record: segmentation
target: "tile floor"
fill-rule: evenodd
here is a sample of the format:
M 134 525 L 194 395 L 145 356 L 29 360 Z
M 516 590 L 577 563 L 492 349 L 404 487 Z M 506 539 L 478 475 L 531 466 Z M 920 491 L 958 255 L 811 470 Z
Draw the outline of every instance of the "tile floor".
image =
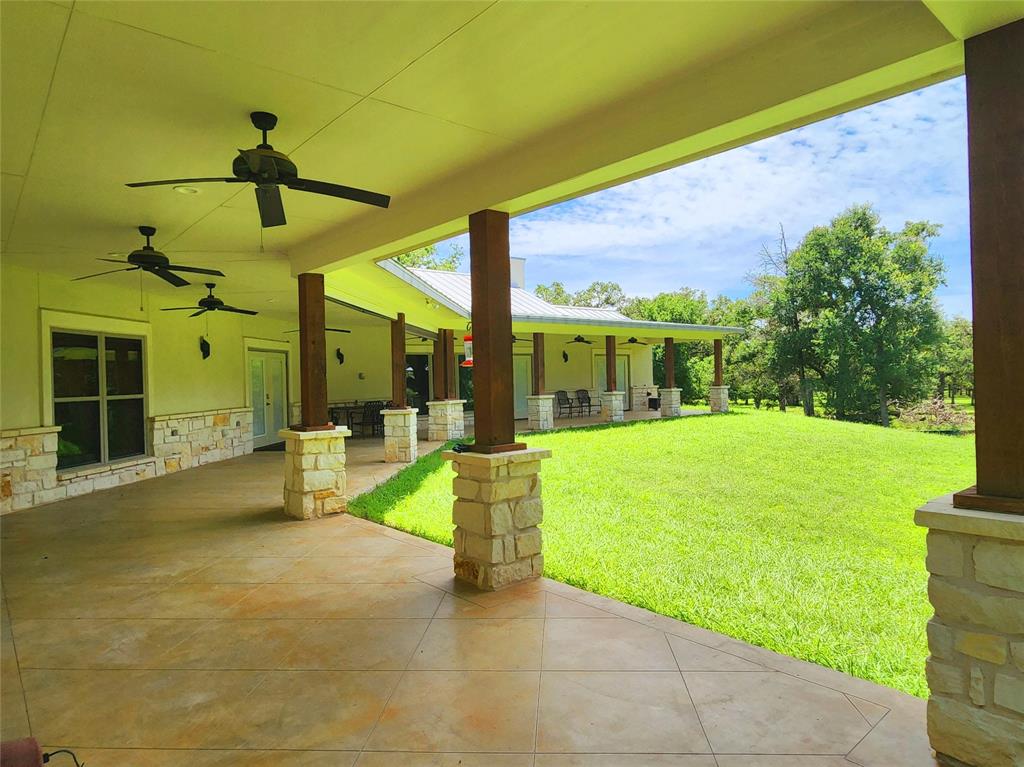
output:
M 305 522 L 285 520 L 280 511 L 280 453 L 260 453 L 0 518 L 3 588 L 0 724 L 4 739 L 32 734 L 48 748 L 70 747 L 91 767 L 243 766 L 334 767 L 832 767 L 843 765 L 933 765 L 924 730 L 923 701 L 545 579 L 496 594 L 477 592 L 452 581 L 449 549 L 348 516 Z M 383 470 L 370 452 L 360 455 L 350 452 L 352 486 L 369 487 Z

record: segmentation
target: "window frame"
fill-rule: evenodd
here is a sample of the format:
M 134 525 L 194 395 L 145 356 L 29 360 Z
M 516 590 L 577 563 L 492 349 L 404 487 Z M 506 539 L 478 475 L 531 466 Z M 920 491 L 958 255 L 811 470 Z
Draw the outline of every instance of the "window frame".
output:
M 150 454 L 149 435 L 146 426 L 148 415 L 147 336 L 138 334 L 67 328 L 55 325 L 48 328 L 50 397 L 49 409 L 52 422 L 56 425 L 56 408 L 57 404 L 80 402 L 97 402 L 99 413 L 100 461 L 72 466 L 58 467 L 58 471 L 78 471 L 99 466 L 104 466 L 133 461 Z M 53 336 L 58 333 L 88 336 L 97 338 L 98 394 L 93 396 L 60 397 L 56 395 L 54 387 Z M 107 402 L 120 400 L 142 400 L 143 432 L 142 451 L 131 455 L 118 457 L 112 460 L 109 455 L 109 427 Z M 137 394 L 107 394 L 106 338 L 119 338 L 140 341 L 140 354 L 141 392 Z

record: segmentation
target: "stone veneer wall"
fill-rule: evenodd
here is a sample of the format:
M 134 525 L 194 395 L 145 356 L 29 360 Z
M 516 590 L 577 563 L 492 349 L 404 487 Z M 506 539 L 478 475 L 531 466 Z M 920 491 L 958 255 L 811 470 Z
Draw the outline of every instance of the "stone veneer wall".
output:
M 925 665 L 931 694 L 928 707 L 928 735 L 942 765 L 981 767 L 1006 767 L 1024 765 L 1024 516 L 957 509 L 949 496 L 927 504 L 916 512 L 916 524 L 930 528 L 927 537 L 928 594 L 935 612 L 927 627 L 930 656 Z
M 58 426 L 4 430 L 0 435 L 2 454 L 0 461 L 0 513 L 27 508 L 163 475 L 203 464 L 252 452 L 252 414 L 249 408 L 238 408 L 150 417 L 147 437 L 153 454 L 100 465 L 57 470 Z
M 647 385 L 635 385 L 630 387 L 630 401 L 632 410 L 642 412 L 648 410 L 648 397 L 659 397 L 659 388 L 651 384 Z

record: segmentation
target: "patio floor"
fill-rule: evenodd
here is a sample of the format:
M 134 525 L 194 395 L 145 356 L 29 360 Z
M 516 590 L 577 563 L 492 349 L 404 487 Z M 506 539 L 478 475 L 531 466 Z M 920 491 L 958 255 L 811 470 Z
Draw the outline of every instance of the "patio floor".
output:
M 2 517 L 2 739 L 33 735 L 47 748 L 70 747 L 91 767 L 264 766 L 561 767 L 838 767 L 842 765 L 933 765 L 924 730 L 924 701 L 548 580 L 488 595 L 452 582 L 450 549 L 346 515 L 311 522 L 287 521 L 280 512 L 281 453 L 259 453 Z M 354 487 L 377 481 L 379 469 L 367 439 L 362 464 L 353 441 L 349 477 Z

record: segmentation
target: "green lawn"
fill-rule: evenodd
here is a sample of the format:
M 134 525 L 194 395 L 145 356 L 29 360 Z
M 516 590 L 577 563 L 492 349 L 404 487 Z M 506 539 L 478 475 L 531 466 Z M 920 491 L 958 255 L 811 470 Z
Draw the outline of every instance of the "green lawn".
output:
M 913 510 L 927 499 L 974 484 L 974 438 L 939 436 L 750 409 L 725 416 L 698 417 L 556 431 L 525 437 L 530 446 L 552 448 L 554 456 L 543 465 L 546 576 L 794 656 L 925 697 L 927 691 L 923 673 L 926 652 L 925 623 L 932 613 L 926 596 L 925 531 L 913 525 Z M 451 546 L 451 471 L 437 453 L 428 455 L 383 486 L 351 503 L 352 512 Z

